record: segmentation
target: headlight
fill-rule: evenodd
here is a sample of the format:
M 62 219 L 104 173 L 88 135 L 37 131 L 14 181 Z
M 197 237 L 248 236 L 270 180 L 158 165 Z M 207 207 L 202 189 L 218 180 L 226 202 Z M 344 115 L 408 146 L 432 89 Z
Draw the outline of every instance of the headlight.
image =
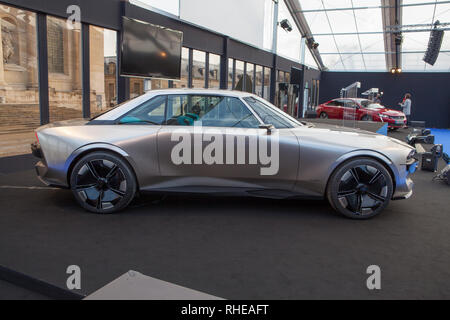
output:
M 413 159 L 416 153 L 416 150 L 414 149 L 408 154 L 407 159 L 408 160 L 409 160 Z
M 378 115 L 382 118 L 389 118 L 389 116 L 388 115 L 380 114 Z

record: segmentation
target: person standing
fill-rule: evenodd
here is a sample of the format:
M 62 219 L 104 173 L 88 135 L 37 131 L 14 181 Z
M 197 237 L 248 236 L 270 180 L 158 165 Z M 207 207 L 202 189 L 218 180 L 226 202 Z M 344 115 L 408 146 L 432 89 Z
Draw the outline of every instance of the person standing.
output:
M 411 105 L 411 94 L 407 93 L 406 93 L 402 102 L 403 103 L 399 103 L 399 104 L 402 108 L 407 120 L 407 127 L 410 123 Z
M 381 104 L 381 94 L 377 94 L 374 100 L 374 103 Z

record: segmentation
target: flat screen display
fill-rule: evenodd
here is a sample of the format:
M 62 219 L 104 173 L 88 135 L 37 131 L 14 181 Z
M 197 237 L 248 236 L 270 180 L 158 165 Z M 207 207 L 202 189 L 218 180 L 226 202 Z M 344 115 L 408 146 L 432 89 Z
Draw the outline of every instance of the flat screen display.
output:
M 120 72 L 121 76 L 151 77 L 169 79 L 180 79 L 181 67 L 181 56 L 183 32 L 172 30 L 159 26 L 124 17 L 123 18 L 123 31 L 121 39 L 121 59 Z

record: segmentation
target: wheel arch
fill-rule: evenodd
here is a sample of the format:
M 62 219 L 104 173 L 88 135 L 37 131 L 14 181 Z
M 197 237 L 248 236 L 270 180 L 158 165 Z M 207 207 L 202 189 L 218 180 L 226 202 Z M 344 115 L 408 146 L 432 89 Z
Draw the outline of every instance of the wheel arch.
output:
M 378 162 L 386 168 L 390 175 L 392 179 L 393 185 L 393 194 L 395 193 L 396 187 L 396 173 L 397 171 L 391 160 L 385 155 L 375 151 L 369 150 L 356 150 L 358 151 L 353 151 L 343 155 L 336 160 L 330 168 L 327 181 L 324 192 L 325 198 L 328 189 L 331 178 L 338 168 L 352 160 L 359 158 L 369 158 L 374 160 Z
M 139 190 L 139 183 L 138 176 L 136 172 L 136 167 L 134 162 L 127 152 L 117 146 L 105 143 L 96 143 L 92 144 L 89 144 L 79 148 L 72 153 L 66 161 L 65 168 L 66 166 L 66 174 L 67 184 L 70 189 L 70 176 L 72 172 L 73 168 L 78 161 L 80 159 L 86 155 L 93 152 L 102 151 L 112 153 L 119 157 L 127 163 L 128 163 L 134 175 L 136 182 L 137 186 L 137 190 Z

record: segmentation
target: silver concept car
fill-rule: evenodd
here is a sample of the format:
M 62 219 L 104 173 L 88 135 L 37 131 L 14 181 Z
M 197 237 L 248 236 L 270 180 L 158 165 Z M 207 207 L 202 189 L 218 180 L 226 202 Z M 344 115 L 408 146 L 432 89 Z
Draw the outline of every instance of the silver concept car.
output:
M 216 195 L 241 195 L 274 198 L 327 198 L 333 208 L 347 217 L 356 218 L 367 218 L 375 216 L 385 208 L 391 199 L 406 199 L 412 194 L 413 183 L 409 175 L 415 171 L 417 162 L 414 158 L 415 150 L 405 143 L 386 136 L 350 128 L 303 123 L 293 118 L 258 96 L 248 93 L 222 90 L 169 89 L 152 91 L 120 105 L 90 120 L 71 120 L 42 126 L 36 130 L 37 142 L 32 145 L 33 154 L 41 159 L 36 165 L 37 176 L 46 184 L 71 189 L 76 199 L 83 208 L 96 213 L 111 213 L 125 208 L 138 192 L 151 191 L 162 193 L 204 193 Z

